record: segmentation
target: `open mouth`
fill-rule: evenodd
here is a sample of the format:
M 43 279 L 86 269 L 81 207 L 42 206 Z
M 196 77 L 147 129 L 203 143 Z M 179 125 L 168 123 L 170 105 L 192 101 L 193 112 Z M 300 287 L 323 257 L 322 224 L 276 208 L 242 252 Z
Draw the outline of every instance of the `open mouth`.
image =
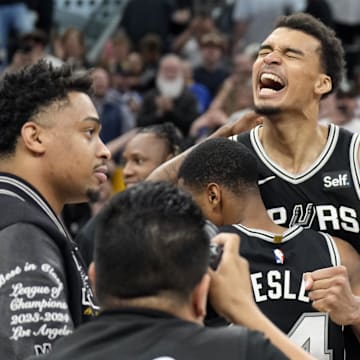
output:
M 278 76 L 272 73 L 262 73 L 260 77 L 259 83 L 260 89 L 260 93 L 266 93 L 270 92 L 272 93 L 281 91 L 285 86 L 285 84 L 283 80 Z

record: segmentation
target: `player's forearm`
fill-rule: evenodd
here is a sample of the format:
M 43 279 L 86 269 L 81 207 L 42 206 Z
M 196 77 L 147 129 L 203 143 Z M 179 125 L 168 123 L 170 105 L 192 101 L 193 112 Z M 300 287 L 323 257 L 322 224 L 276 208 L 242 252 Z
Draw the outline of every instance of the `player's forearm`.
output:
M 229 316 L 230 320 L 235 323 L 242 325 L 254 330 L 261 332 L 277 347 L 287 356 L 291 359 L 298 360 L 314 359 L 310 354 L 305 351 L 300 347 L 294 343 L 279 329 L 259 310 L 248 315 L 244 322 L 244 318 L 239 319 L 237 316 L 238 312 L 234 312 L 233 316 Z
M 355 296 L 355 297 L 357 304 L 357 308 L 353 315 L 352 327 L 353 331 L 356 336 L 359 343 L 360 343 L 360 296 Z
M 178 171 L 182 163 L 187 155 L 189 154 L 193 147 L 192 147 L 173 158 L 167 161 L 155 169 L 145 180 L 152 181 L 167 181 L 172 183 L 176 183 Z

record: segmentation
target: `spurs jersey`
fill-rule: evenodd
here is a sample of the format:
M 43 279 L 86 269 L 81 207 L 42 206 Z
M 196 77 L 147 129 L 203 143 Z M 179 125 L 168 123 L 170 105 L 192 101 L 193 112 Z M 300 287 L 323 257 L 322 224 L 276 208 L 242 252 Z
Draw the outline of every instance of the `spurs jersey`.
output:
M 305 285 L 303 279 L 303 273 L 321 268 L 339 265 L 340 261 L 335 242 L 329 235 L 305 229 L 299 226 L 295 226 L 289 229 L 281 236 L 260 230 L 247 228 L 241 225 L 223 226 L 220 231 L 231 232 L 239 234 L 241 238 L 240 253 L 249 261 L 252 287 L 255 300 L 262 311 L 283 331 L 298 344 L 318 359 L 337 360 L 344 360 L 344 341 L 342 328 L 332 322 L 326 313 L 317 312 L 313 308 L 305 290 Z
M 341 238 L 349 242 L 360 252 L 360 173 L 358 152 L 360 145 L 360 135 L 351 133 L 334 125 L 330 125 L 327 142 L 322 152 L 316 161 L 307 170 L 300 174 L 292 175 L 267 156 L 259 139 L 259 126 L 247 133 L 238 135 L 231 138 L 244 144 L 254 153 L 258 160 L 259 179 L 258 183 L 262 197 L 269 214 L 275 223 L 289 227 L 297 225 L 328 233 Z

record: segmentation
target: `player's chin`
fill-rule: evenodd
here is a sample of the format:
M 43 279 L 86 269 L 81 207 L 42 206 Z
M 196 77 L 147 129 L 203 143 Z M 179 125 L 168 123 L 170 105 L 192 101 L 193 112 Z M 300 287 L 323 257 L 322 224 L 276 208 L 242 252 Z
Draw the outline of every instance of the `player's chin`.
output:
M 101 188 L 99 184 L 98 186 L 96 186 L 88 187 L 85 192 L 85 201 L 95 202 L 99 200 L 101 195 Z
M 271 104 L 266 105 L 262 104 L 263 105 L 256 105 L 254 109 L 256 113 L 262 116 L 267 116 L 276 115 L 280 113 L 281 113 L 282 110 L 280 106 L 278 105 L 269 105 Z

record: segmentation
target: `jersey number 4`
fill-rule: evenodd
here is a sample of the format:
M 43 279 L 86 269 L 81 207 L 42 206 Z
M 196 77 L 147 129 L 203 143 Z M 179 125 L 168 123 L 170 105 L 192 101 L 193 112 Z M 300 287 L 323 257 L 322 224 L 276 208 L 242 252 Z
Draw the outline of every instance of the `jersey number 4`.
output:
M 333 351 L 328 348 L 328 315 L 323 313 L 304 313 L 293 326 L 288 335 L 293 341 L 315 357 L 320 360 L 332 360 L 333 356 Z

